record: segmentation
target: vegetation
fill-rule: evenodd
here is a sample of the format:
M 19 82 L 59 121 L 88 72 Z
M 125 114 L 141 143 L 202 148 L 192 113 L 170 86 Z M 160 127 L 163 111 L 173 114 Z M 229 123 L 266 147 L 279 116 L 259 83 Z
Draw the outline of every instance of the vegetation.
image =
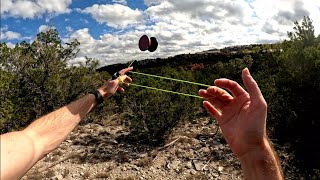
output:
M 194 54 L 179 55 L 165 59 L 146 60 L 137 62 L 133 65 L 137 71 L 208 84 L 212 84 L 214 79 L 223 77 L 235 80 L 242 85 L 241 70 L 245 67 L 249 67 L 254 77 L 257 81 L 268 103 L 268 126 L 269 132 L 278 149 L 286 146 L 286 151 L 293 152 L 294 157 L 290 159 L 285 163 L 296 165 L 301 173 L 309 179 L 320 170 L 320 156 L 318 152 L 320 139 L 320 124 L 317 112 L 317 104 L 320 100 L 320 36 L 316 37 L 314 33 L 314 28 L 310 19 L 306 16 L 301 24 L 295 22 L 294 31 L 288 33 L 289 40 L 276 44 L 271 44 L 226 48 L 219 51 L 215 50 Z M 0 83 L 2 100 L 0 106 L 0 119 L 1 133 L 23 128 L 34 119 L 68 103 L 98 86 L 111 76 L 102 72 L 107 71 L 111 74 L 128 65 L 124 64 L 117 64 L 101 68 L 95 71 L 98 66 L 97 61 L 87 58 L 86 63 L 74 65 L 67 63 L 77 54 L 79 42 L 74 41 L 62 47 L 57 30 L 51 29 L 46 32 L 38 33 L 37 40 L 30 44 L 25 42 L 18 44 L 14 48 L 10 48 L 3 42 L 0 47 L 1 59 L 0 63 L 1 73 Z M 128 137 L 130 141 L 146 143 L 156 145 L 161 144 L 165 134 L 180 121 L 195 120 L 200 117 L 208 115 L 202 107 L 202 100 L 134 87 L 128 87 L 126 93 L 116 95 L 102 106 L 97 107 L 83 123 L 94 121 L 98 122 L 104 120 L 106 116 L 116 113 L 121 114 L 123 123 L 129 127 L 132 132 Z M 131 74 L 135 82 L 139 84 L 191 94 L 197 94 L 198 89 L 203 87 L 162 80 Z
M 1 133 L 3 133 L 26 126 L 33 120 L 40 116 L 45 114 L 74 100 L 82 94 L 95 87 L 98 81 L 91 81 L 100 75 L 94 71 L 98 65 L 97 61 L 87 58 L 86 63 L 71 66 L 68 62 L 76 56 L 78 50 L 79 42 L 75 40 L 64 47 L 61 43 L 58 32 L 54 29 L 48 29 L 48 31 L 39 33 L 36 40 L 32 43 L 22 42 L 11 49 L 3 42 L 0 47 L 0 53 L 1 57 L 0 62 L 1 71 L 0 86 L 1 87 L 0 94 L 4 99 L 1 103 L 0 121 Z

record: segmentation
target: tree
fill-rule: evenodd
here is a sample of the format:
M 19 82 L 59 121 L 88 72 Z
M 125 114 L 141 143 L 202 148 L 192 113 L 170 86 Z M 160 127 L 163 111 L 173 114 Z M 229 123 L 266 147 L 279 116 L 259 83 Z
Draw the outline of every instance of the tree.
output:
M 8 131 L 23 127 L 38 117 L 45 114 L 74 100 L 80 95 L 94 88 L 100 81 L 99 76 L 95 70 L 98 66 L 98 62 L 94 59 L 86 58 L 86 62 L 77 64 L 70 64 L 70 60 L 76 57 L 80 43 L 76 40 L 62 45 L 58 30 L 50 28 L 45 31 L 38 34 L 36 40 L 30 44 L 24 41 L 12 48 L 7 47 L 5 43 L 1 44 L 1 57 L 0 61 L 1 73 L 1 87 L 1 97 L 5 97 L 5 100 L 1 102 L 1 123 L 3 128 L 1 128 L 2 133 Z

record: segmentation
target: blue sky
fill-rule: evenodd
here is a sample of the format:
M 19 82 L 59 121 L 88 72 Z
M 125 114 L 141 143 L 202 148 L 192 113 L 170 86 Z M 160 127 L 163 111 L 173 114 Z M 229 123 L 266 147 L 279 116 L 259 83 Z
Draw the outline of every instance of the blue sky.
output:
M 16 39 L 10 39 L 5 42 L 13 42 L 11 43 L 21 42 L 21 40 L 27 40 L 34 39 L 41 25 L 50 25 L 55 27 L 59 32 L 62 37 L 68 36 L 69 32 L 66 27 L 72 28 L 73 30 L 78 29 L 82 29 L 90 26 L 90 33 L 94 38 L 98 38 L 103 33 L 109 32 L 110 33 L 117 32 L 117 30 L 104 24 L 99 23 L 93 18 L 87 14 L 82 13 L 77 11 L 76 9 L 85 9 L 86 7 L 90 7 L 95 4 L 116 4 L 116 2 L 120 2 L 122 1 L 102 0 L 93 1 L 77 0 L 73 0 L 68 8 L 73 10 L 72 12 L 58 15 L 56 15 L 49 13 L 40 14 L 33 18 L 25 18 L 17 16 L 8 16 L 8 13 L 4 13 L 4 17 L 1 18 L 1 28 L 8 27 L 9 31 L 18 32 L 22 35 L 22 38 Z M 147 9 L 147 6 L 145 5 L 143 0 L 131 0 L 127 1 L 124 1 L 130 8 L 135 9 L 137 8 L 143 10 Z
M 22 41 L 32 42 L 38 32 L 45 30 L 47 26 L 52 26 L 58 30 L 64 43 L 77 39 L 81 42 L 79 56 L 70 63 L 82 62 L 85 56 L 96 58 L 103 65 L 141 59 L 173 56 L 177 54 L 198 52 L 210 49 L 236 45 L 259 43 L 270 43 L 285 40 L 287 31 L 292 31 L 293 21 L 300 20 L 305 16 L 310 16 L 314 22 L 316 33 L 319 34 L 320 20 L 320 0 L 271 0 L 267 3 L 263 0 L 163 0 L 93 0 L 89 1 L 81 0 L 1 0 L 1 42 L 5 42 L 10 46 Z M 144 34 L 156 37 L 159 42 L 159 49 L 153 53 L 139 51 L 137 44 L 139 37 Z

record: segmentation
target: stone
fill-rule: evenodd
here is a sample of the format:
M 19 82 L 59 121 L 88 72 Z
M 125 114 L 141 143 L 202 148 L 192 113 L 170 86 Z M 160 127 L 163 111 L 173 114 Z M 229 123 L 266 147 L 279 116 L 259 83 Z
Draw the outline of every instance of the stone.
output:
M 168 163 L 167 166 L 168 169 L 178 170 L 177 171 L 179 170 L 179 166 L 181 163 L 182 162 L 178 159 L 177 159 L 173 160 L 173 161 Z
M 189 172 L 193 175 L 197 174 L 197 171 L 193 169 Z
M 192 161 L 188 161 L 185 165 L 185 167 L 189 169 L 193 169 L 193 166 L 191 162 Z
M 62 180 L 63 178 L 64 177 L 60 174 L 61 175 L 57 175 L 55 176 L 50 178 L 50 180 Z
M 204 164 L 202 162 L 194 160 L 193 162 L 194 166 L 197 171 L 202 171 L 204 166 Z
M 143 158 L 148 156 L 148 153 L 143 153 L 138 155 L 139 158 Z
M 204 147 L 199 150 L 206 154 L 210 153 L 210 148 L 208 147 Z

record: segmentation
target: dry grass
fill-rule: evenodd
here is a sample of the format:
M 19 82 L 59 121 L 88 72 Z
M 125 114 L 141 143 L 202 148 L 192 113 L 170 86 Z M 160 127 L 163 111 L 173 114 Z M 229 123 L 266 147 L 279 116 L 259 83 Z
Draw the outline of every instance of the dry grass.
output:
M 142 158 L 136 163 L 137 166 L 142 167 L 148 167 L 151 163 L 152 165 L 152 158 L 147 156 Z

